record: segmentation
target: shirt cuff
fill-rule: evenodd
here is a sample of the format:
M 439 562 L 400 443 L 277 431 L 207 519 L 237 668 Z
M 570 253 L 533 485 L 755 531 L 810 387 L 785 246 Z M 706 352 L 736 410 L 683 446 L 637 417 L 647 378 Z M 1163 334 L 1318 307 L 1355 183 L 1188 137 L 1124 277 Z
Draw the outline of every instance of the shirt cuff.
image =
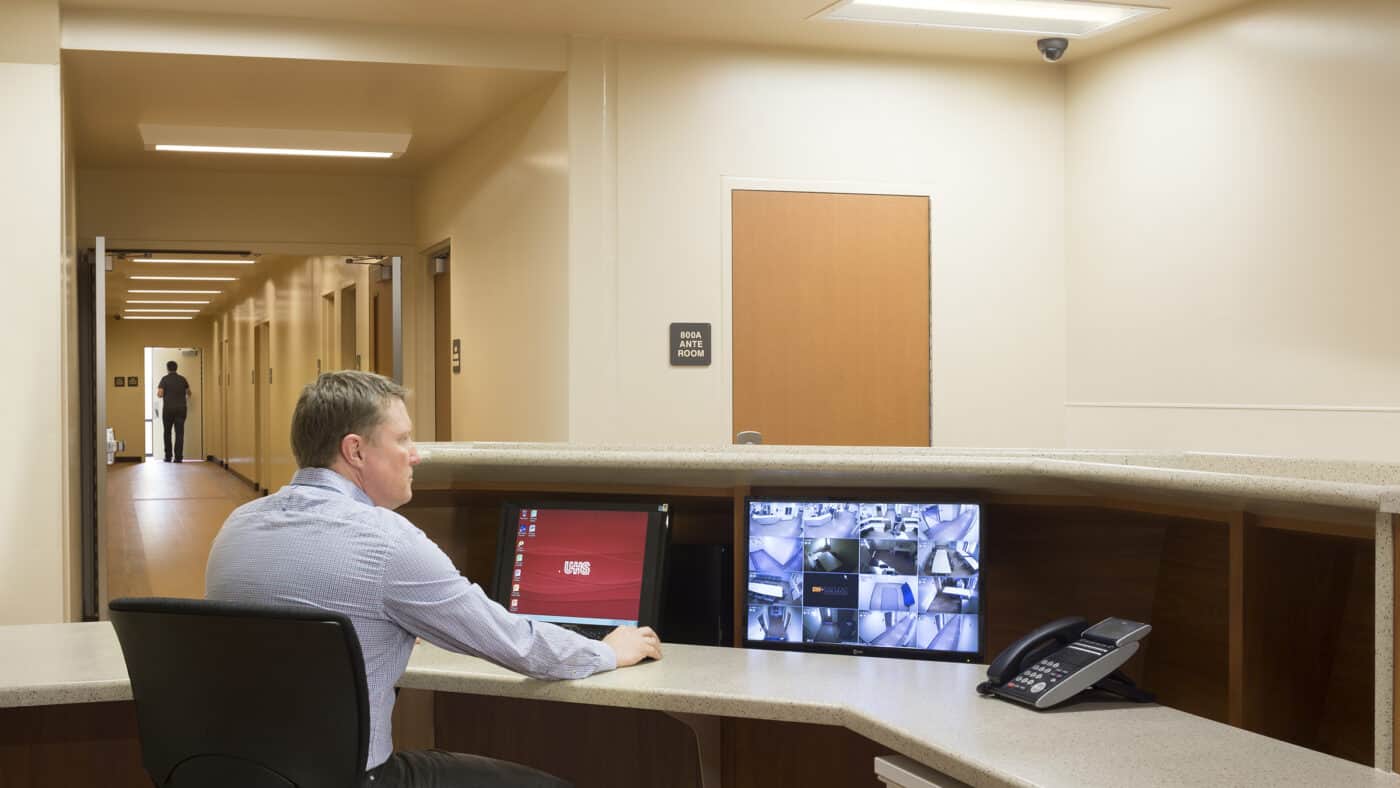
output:
M 610 645 L 602 641 L 598 641 L 598 647 L 599 663 L 598 672 L 603 672 L 617 669 L 617 657 L 615 652 Z

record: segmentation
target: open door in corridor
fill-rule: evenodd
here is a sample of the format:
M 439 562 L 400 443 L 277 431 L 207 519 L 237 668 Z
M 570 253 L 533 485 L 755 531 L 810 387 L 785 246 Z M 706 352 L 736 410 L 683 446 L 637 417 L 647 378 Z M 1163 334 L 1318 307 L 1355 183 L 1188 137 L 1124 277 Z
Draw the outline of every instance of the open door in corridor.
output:
M 190 386 L 184 430 L 184 459 L 189 460 L 202 460 L 206 455 L 203 438 L 203 423 L 204 409 L 201 404 L 206 395 L 203 372 L 203 356 L 199 348 L 147 347 L 146 355 L 147 368 L 145 372 L 147 407 L 145 457 L 156 458 L 164 454 L 163 416 L 165 405 L 164 399 L 155 395 L 160 382 L 167 373 L 167 363 L 173 361 L 178 365 L 177 373 L 185 377 Z
M 925 196 L 749 190 L 734 189 L 732 194 L 733 431 L 757 431 L 768 444 L 926 446 L 930 444 L 930 313 L 929 198 Z

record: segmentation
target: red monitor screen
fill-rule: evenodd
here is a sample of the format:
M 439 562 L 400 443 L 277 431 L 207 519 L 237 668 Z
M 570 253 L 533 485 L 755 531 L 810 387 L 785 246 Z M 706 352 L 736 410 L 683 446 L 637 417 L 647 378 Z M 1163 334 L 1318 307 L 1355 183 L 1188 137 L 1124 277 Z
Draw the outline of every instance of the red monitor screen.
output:
M 648 512 L 638 510 L 522 508 L 518 511 L 514 551 L 508 554 L 513 567 L 509 572 L 507 610 L 548 621 L 609 625 L 638 624 L 647 556 Z

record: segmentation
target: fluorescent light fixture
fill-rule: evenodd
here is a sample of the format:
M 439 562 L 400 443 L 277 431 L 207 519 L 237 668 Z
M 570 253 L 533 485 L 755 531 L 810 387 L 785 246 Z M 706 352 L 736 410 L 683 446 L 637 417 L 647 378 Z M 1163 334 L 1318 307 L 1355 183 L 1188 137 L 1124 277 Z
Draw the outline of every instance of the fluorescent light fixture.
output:
M 124 315 L 121 319 L 130 320 L 192 320 L 194 316 L 152 315 Z
M 206 305 L 211 302 L 207 300 L 149 300 L 129 299 L 124 303 L 131 304 L 164 305 L 164 304 L 177 305 Z
M 821 18 L 843 21 L 857 21 L 1052 35 L 1076 38 L 1092 36 L 1122 24 L 1168 10 L 1161 8 L 1068 0 L 842 0 L 818 14 Z
M 196 314 L 201 310 L 197 309 L 175 308 L 127 308 L 122 311 L 132 313 L 173 313 Z
M 273 155 L 288 156 L 339 157 L 385 159 L 394 158 L 394 153 L 385 151 L 352 151 L 251 147 L 178 145 L 158 144 L 153 149 L 158 151 L 204 153 Z
M 132 275 L 128 278 L 135 280 L 152 280 L 175 281 L 236 281 L 238 277 L 226 276 L 179 276 L 157 275 Z
M 185 264 L 244 265 L 253 265 L 257 261 L 248 259 L 205 259 L 137 257 L 130 261 L 137 263 L 162 263 Z
M 148 150 L 181 152 L 389 159 L 400 157 L 406 150 L 413 135 L 405 133 L 359 132 L 332 130 L 243 128 L 176 126 L 153 124 L 138 124 L 144 147 Z
M 217 295 L 223 292 L 219 290 L 179 290 L 157 289 L 128 289 L 126 294 L 159 294 L 182 295 Z

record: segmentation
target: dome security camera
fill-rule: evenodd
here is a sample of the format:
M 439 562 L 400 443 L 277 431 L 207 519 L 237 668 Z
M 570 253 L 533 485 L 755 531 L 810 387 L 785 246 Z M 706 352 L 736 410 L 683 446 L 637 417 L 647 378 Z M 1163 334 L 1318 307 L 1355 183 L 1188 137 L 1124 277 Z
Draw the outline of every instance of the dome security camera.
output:
M 1039 39 L 1036 43 L 1038 49 L 1046 62 L 1055 62 L 1061 59 L 1065 53 L 1069 45 L 1069 41 L 1065 38 L 1057 37 Z

